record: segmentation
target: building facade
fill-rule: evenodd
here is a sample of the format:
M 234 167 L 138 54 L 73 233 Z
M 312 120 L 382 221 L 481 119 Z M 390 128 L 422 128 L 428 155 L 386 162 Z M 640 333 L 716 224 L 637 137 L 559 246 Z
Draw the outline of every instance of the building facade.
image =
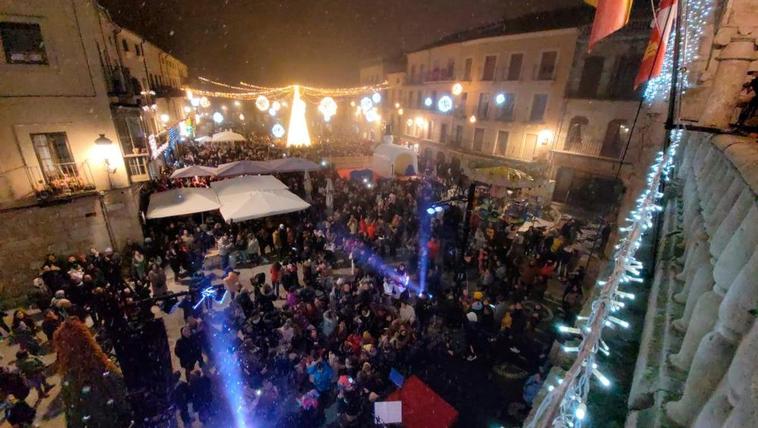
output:
M 426 47 L 406 54 L 404 73 L 384 73 L 389 84 L 387 102 L 383 106 L 383 121 L 390 125 L 397 140 L 415 145 L 428 156 L 438 159 L 457 159 L 464 169 L 485 162 L 505 163 L 528 169 L 548 160 L 550 152 L 554 149 L 563 114 L 565 92 L 571 77 L 578 37 L 581 33 L 580 25 L 591 20 L 591 8 L 580 8 L 524 16 L 449 35 Z M 368 68 L 361 71 L 361 77 L 375 75 L 380 69 Z M 548 168 L 536 168 L 545 173 Z
M 634 89 L 633 84 L 649 35 L 649 19 L 641 18 L 633 20 L 621 30 L 597 44 L 590 53 L 588 47 L 591 25 L 581 26 L 567 85 L 556 141 L 551 152 L 550 177 L 557 183 L 552 197 L 554 201 L 581 204 L 613 204 L 618 194 L 625 185 L 630 172 L 646 160 L 639 156 L 639 142 L 641 134 L 631 132 L 636 114 L 641 105 L 641 92 Z
M 182 63 L 138 36 L 117 26 L 94 0 L 20 2 L 3 0 L 0 8 L 0 202 L 8 204 L 45 196 L 71 195 L 126 186 L 133 182 L 147 179 L 150 154 L 149 135 L 160 135 L 163 128 L 181 119 L 183 108 L 175 101 L 182 95 L 180 89 L 187 75 L 187 68 Z M 106 138 L 95 142 L 101 134 Z

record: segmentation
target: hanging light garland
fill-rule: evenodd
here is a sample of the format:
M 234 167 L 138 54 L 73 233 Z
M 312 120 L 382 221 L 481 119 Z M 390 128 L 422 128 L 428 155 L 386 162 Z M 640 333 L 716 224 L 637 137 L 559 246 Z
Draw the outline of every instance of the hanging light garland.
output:
M 677 19 L 675 24 L 681 26 L 683 38 L 680 42 L 680 55 L 681 64 L 692 64 L 698 57 L 698 52 L 709 18 L 712 13 L 714 5 L 714 0 L 677 0 L 683 2 L 682 7 L 684 19 Z M 647 83 L 644 92 L 644 99 L 648 105 L 658 100 L 666 100 L 669 95 L 673 69 L 673 56 L 676 32 L 673 28 L 670 33 L 661 73 Z M 688 67 L 679 66 L 679 80 L 683 95 L 691 85 L 692 76 Z
M 559 332 L 583 337 L 579 346 L 563 346 L 563 352 L 577 354 L 576 360 L 557 385 L 547 385 L 548 393 L 540 404 L 528 427 L 533 428 L 550 426 L 579 428 L 587 415 L 587 399 L 591 378 L 595 378 L 603 387 L 610 387 L 612 383 L 600 370 L 597 362 L 598 352 L 610 356 L 610 349 L 601 336 L 604 328 L 629 328 L 629 323 L 614 314 L 625 306 L 624 300 L 634 300 L 634 294 L 620 289 L 644 281 L 641 277 L 642 263 L 635 258 L 645 232 L 653 226 L 653 216 L 664 209 L 657 203 L 663 195 L 659 190 L 660 184 L 669 180 L 674 158 L 682 137 L 682 130 L 671 130 L 671 144 L 666 152 L 659 152 L 647 177 L 646 187 L 636 202 L 636 206 L 627 219 L 627 224 L 618 230 L 624 235 L 616 246 L 613 261 L 613 270 L 606 280 L 596 282 L 601 290 L 591 305 L 592 310 L 588 317 L 579 317 L 585 324 L 580 328 L 558 325 Z
M 210 85 L 218 86 L 225 89 L 217 91 L 195 88 L 184 88 L 195 95 L 209 97 L 234 99 L 239 100 L 255 100 L 260 96 L 264 96 L 268 99 L 283 98 L 293 94 L 296 86 L 300 93 L 301 99 L 306 99 L 316 103 L 326 97 L 336 98 L 357 97 L 368 93 L 373 99 L 380 100 L 373 103 L 378 104 L 381 99 L 380 92 L 388 87 L 388 81 L 379 84 L 354 87 L 334 88 L 322 88 L 298 85 L 291 85 L 280 87 L 269 87 L 240 82 L 240 86 L 230 85 L 200 76 L 199 80 Z

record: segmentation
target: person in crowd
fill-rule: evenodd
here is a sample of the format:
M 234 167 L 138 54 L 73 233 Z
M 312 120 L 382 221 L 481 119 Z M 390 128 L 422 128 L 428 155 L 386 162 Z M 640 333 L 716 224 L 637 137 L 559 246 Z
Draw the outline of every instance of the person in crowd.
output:
M 187 323 L 169 337 L 179 337 L 173 350 L 185 375 L 174 377 L 172 399 L 184 424 L 193 423 L 188 403 L 206 425 L 224 408 L 218 395 L 223 387 L 219 356 L 232 355 L 244 376 L 240 391 L 251 404 L 249 412 L 301 426 L 317 426 L 324 421 L 324 411 L 335 402 L 340 424 L 362 426 L 371 422 L 372 402 L 384 399 L 392 389 L 386 380 L 392 367 L 410 373 L 429 362 L 443 357 L 472 367 L 524 353 L 528 357 L 551 289 L 563 276 L 569 291 L 563 296 L 564 313 L 579 311 L 584 273 L 574 269 L 579 251 L 565 251 L 575 245 L 578 226 L 570 220 L 549 228 L 528 227 L 525 231 L 492 213 L 505 212 L 505 200 L 480 194 L 471 222 L 471 238 L 464 245 L 457 239 L 464 213 L 455 206 L 429 220 L 429 240 L 421 248 L 419 210 L 448 192 L 462 192 L 468 185 L 458 165 L 444 163 L 436 166 L 429 162 L 422 170 L 438 175 L 417 180 L 379 180 L 370 184 L 341 179 L 332 168 L 312 173 L 311 209 L 298 213 L 230 224 L 213 215 L 147 222 L 144 244 L 129 243 L 121 252 L 127 260 L 111 250 L 89 252 L 85 258 L 46 256 L 39 276 L 52 295 L 50 321 L 42 324 L 45 334 L 56 336 L 56 324 L 75 314 L 105 331 L 118 325 L 149 286 L 152 297 L 172 298 L 168 287 L 188 276 L 189 288 L 178 302 Z M 245 158 L 264 159 L 280 149 L 257 139 L 249 144 L 181 147 L 158 181 L 148 183 L 149 191 L 184 186 L 209 186 L 210 180 L 173 180 L 168 178 L 174 168 L 197 163 L 211 165 Z M 201 267 L 204 256 L 216 247 L 226 274 L 219 278 Z M 277 175 L 293 191 L 303 195 L 302 173 Z M 239 282 L 239 271 L 249 264 L 259 272 L 246 288 Z M 36 326 L 14 316 L 13 326 L 36 332 Z M 298 404 L 296 410 L 270 404 L 290 398 Z M 315 149 L 292 149 L 287 155 L 313 155 Z M 331 183 L 329 210 L 326 196 L 327 180 Z M 231 296 L 218 305 L 225 290 Z M 220 292 L 209 296 L 212 285 Z M 167 266 L 175 273 L 166 277 Z M 161 307 L 168 313 L 173 304 Z
M 46 382 L 45 367 L 44 363 L 38 358 L 34 356 L 30 356 L 28 352 L 24 350 L 21 350 L 16 353 L 16 359 L 15 364 L 19 371 L 37 391 L 39 399 L 48 397 L 47 392 L 55 386 Z
M 202 352 L 202 344 L 197 335 L 193 334 L 192 330 L 188 325 L 181 329 L 181 337 L 177 340 L 174 351 L 177 357 L 179 358 L 180 366 L 185 370 L 186 378 L 189 382 L 191 373 L 197 364 L 199 364 L 201 368 L 204 364 Z

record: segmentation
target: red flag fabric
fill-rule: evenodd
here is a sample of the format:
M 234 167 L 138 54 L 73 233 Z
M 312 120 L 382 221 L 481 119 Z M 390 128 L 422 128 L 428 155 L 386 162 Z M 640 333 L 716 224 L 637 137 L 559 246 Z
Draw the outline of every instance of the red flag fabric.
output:
M 585 0 L 585 2 L 597 8 L 596 9 L 589 42 L 589 50 L 591 50 L 599 41 L 620 29 L 627 24 L 630 16 L 633 0 Z
M 644 53 L 641 64 L 634 82 L 634 88 L 637 89 L 640 85 L 657 76 L 661 73 L 668 41 L 669 37 L 677 12 L 677 0 L 660 0 L 659 7 L 652 28 L 648 44 Z

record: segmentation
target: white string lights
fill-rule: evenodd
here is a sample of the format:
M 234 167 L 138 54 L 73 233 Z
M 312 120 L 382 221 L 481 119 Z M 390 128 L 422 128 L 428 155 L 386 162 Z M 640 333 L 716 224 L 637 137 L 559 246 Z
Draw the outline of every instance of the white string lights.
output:
M 680 26 L 684 38 L 680 42 L 680 64 L 692 64 L 698 57 L 698 52 L 703 35 L 714 6 L 714 0 L 677 0 L 682 2 L 682 8 L 684 19 L 677 19 L 676 24 Z M 669 95 L 673 66 L 673 55 L 676 33 L 673 27 L 670 33 L 661 73 L 656 77 L 647 82 L 644 92 L 644 98 L 648 105 L 658 100 L 666 100 Z M 679 79 L 683 95 L 692 84 L 692 77 L 688 68 L 680 66 L 680 74 Z
M 540 404 L 528 427 L 580 427 L 588 415 L 587 400 L 591 379 L 595 378 L 605 388 L 612 387 L 612 380 L 603 374 L 597 362 L 599 352 L 606 356 L 610 356 L 610 349 L 601 337 L 604 328 L 629 328 L 629 323 L 618 316 L 618 311 L 625 306 L 624 300 L 634 300 L 634 294 L 629 291 L 621 291 L 619 287 L 630 288 L 644 280 L 640 277 L 643 264 L 634 258 L 644 233 L 653 226 L 653 216 L 663 208 L 657 203 L 663 195 L 659 190 L 661 183 L 668 181 L 673 164 L 673 160 L 682 137 L 682 130 L 672 130 L 671 135 L 671 144 L 666 152 L 659 152 L 647 178 L 646 187 L 636 202 L 636 209 L 630 213 L 625 226 L 619 229 L 623 236 L 618 243 L 613 259 L 613 270 L 607 280 L 596 282 L 601 289 L 591 306 L 591 313 L 587 318 L 578 317 L 584 323 L 581 328 L 558 325 L 559 332 L 582 337 L 581 343 L 577 346 L 564 346 L 562 351 L 577 354 L 576 360 L 557 385 L 547 385 L 548 393 Z

